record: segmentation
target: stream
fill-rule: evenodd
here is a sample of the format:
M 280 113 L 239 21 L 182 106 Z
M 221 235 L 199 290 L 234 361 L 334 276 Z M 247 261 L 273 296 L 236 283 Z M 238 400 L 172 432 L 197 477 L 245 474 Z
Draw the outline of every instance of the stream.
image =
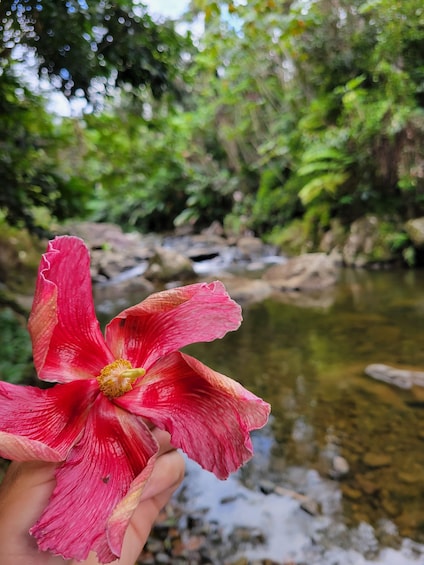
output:
M 219 527 L 224 544 L 218 563 L 229 563 L 227 557 L 264 560 L 279 564 L 332 565 L 358 565 L 367 564 L 396 565 L 424 563 L 424 388 L 404 390 L 374 380 L 363 373 L 367 364 L 378 363 L 424 371 L 424 271 L 357 271 L 344 270 L 340 281 L 331 293 L 312 301 L 298 297 L 294 305 L 285 299 L 274 298 L 244 308 L 244 321 L 240 329 L 213 343 L 192 345 L 185 350 L 216 370 L 234 378 L 272 404 L 272 416 L 266 428 L 252 433 L 256 456 L 238 472 L 223 483 L 188 460 L 186 478 L 176 497 L 190 515 L 201 514 L 203 520 Z M 97 304 L 100 314 L 108 309 L 107 318 L 128 305 L 138 302 L 140 297 L 128 296 L 111 305 Z

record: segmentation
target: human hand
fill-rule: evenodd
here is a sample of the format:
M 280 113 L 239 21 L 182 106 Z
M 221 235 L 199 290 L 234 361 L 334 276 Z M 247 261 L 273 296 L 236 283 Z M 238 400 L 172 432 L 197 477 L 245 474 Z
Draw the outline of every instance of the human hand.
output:
M 12 462 L 0 488 L 0 564 L 8 565 L 99 565 L 94 552 L 83 562 L 70 561 L 39 550 L 34 538 L 29 534 L 29 530 L 38 519 L 46 505 L 55 486 L 55 464 L 42 462 L 26 462 L 22 463 Z M 140 502 L 132 517 L 125 535 L 121 557 L 113 563 L 121 565 L 134 565 L 148 537 L 152 527 L 160 511 L 166 504 L 184 477 L 184 459 L 171 445 L 168 433 L 155 428 L 153 432 L 160 446 L 159 455 L 151 475 L 142 494 Z

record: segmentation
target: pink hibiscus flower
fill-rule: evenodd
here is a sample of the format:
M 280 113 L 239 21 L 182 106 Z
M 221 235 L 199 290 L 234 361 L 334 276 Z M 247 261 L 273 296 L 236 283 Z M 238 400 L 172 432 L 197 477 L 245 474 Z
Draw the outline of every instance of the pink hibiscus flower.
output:
M 19 461 L 40 460 L 60 463 L 56 472 L 56 486 L 49 502 L 38 521 L 30 530 L 40 548 L 70 559 L 84 560 L 91 549 L 97 552 L 100 562 L 108 563 L 120 556 L 124 533 L 157 457 L 158 445 L 146 422 L 168 431 L 173 445 L 223 480 L 253 455 L 249 431 L 265 426 L 270 410 L 269 405 L 229 378 L 216 372 L 178 350 L 190 343 L 211 341 L 237 329 L 241 321 L 241 308 L 231 300 L 221 282 L 194 284 L 154 294 L 139 304 L 123 311 L 109 323 L 103 336 L 95 315 L 89 266 L 89 253 L 83 241 L 75 237 L 63 236 L 51 241 L 41 261 L 29 324 L 35 366 L 40 380 L 59 383 L 45 390 L 0 382 L 0 456 Z

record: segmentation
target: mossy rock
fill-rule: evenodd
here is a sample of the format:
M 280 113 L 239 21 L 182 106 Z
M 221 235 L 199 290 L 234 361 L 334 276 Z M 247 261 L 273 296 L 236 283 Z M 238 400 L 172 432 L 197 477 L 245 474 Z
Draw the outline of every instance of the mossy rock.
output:
M 407 233 L 413 244 L 416 248 L 423 249 L 424 247 L 424 217 L 415 218 L 410 220 L 406 222 L 405 226 L 405 230 Z
M 310 235 L 310 228 L 308 223 L 302 220 L 295 220 L 285 227 L 275 227 L 267 239 L 268 242 L 276 246 L 287 255 L 292 256 L 296 256 L 305 253 L 311 252 L 314 250 Z
M 342 251 L 343 258 L 346 265 L 351 266 L 362 267 L 384 265 L 392 264 L 400 259 L 399 253 L 395 251 L 393 241 L 394 235 L 399 229 L 395 221 L 390 222 L 373 215 L 369 215 L 360 218 L 351 224 L 349 233 Z

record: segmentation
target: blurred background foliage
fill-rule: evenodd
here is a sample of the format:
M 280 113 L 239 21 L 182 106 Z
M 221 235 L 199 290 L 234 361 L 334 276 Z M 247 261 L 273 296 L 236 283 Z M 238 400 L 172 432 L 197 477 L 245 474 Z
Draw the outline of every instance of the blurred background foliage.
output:
M 345 228 L 364 214 L 375 214 L 394 224 L 424 214 L 424 8 L 421 0 L 326 0 L 304 1 L 274 0 L 228 1 L 193 0 L 179 22 L 153 20 L 141 3 L 129 0 L 99 1 L 11 0 L 0 3 L 0 209 L 3 221 L 45 234 L 52 222 L 78 217 L 115 222 L 128 229 L 163 231 L 188 223 L 198 229 L 218 220 L 233 232 L 248 229 L 278 243 L 293 226 L 301 223 L 305 238 L 324 233 L 335 219 Z M 70 103 L 70 116 L 63 117 L 55 111 L 58 93 Z

